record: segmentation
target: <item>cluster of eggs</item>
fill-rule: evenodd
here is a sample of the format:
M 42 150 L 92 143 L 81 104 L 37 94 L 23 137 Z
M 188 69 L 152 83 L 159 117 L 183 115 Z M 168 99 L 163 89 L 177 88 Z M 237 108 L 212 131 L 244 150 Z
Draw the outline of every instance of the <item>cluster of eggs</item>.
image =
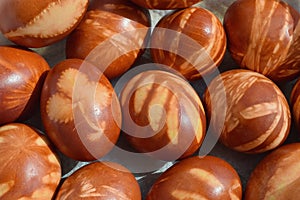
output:
M 122 135 L 133 151 L 159 160 L 174 161 L 174 165 L 161 174 L 144 197 L 149 200 L 174 199 L 281 199 L 290 199 L 297 196 L 300 178 L 298 172 L 300 143 L 285 144 L 294 121 L 297 130 L 300 126 L 300 81 L 296 82 L 300 72 L 300 13 L 290 5 L 280 0 L 234 0 L 226 11 L 223 22 L 212 12 L 197 5 L 202 0 L 100 0 L 59 0 L 36 1 L 13 0 L 0 2 L 0 32 L 15 45 L 0 45 L 0 162 L 0 199 L 124 199 L 137 200 L 142 199 L 141 188 L 133 173 L 124 166 L 115 162 L 99 160 L 114 149 Z M 216 156 L 208 155 L 201 157 L 196 155 L 208 134 L 212 134 L 228 149 L 247 154 L 267 153 L 250 175 L 245 188 L 236 169 L 227 161 Z M 120 91 L 115 90 L 113 82 L 129 71 L 148 49 L 151 56 L 154 68 L 137 71 L 127 78 Z M 35 50 L 55 44 L 65 40 L 65 58 L 52 66 Z M 61 161 L 58 152 L 73 160 L 88 162 L 86 166 L 79 169 L 65 179 L 62 178 Z M 152 28 L 150 9 L 171 10 Z M 239 68 L 222 70 L 221 66 L 227 50 Z M 37 107 L 44 131 L 25 123 L 34 114 Z M 291 82 L 295 83 L 293 89 L 288 95 L 283 93 L 280 86 Z M 202 94 L 191 85 L 205 80 L 205 90 Z

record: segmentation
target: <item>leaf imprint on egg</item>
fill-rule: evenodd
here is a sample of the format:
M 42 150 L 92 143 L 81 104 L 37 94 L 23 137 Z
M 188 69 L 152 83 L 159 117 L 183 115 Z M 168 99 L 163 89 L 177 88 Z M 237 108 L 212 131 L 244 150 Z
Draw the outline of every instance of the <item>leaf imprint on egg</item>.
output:
M 66 124 L 74 120 L 74 109 L 78 109 L 87 122 L 91 118 L 88 113 L 94 113 L 92 112 L 97 106 L 101 111 L 101 109 L 110 105 L 111 93 L 108 88 L 104 85 L 97 82 L 90 81 L 87 75 L 73 68 L 70 68 L 63 71 L 60 76 L 56 85 L 57 86 L 56 91 L 47 101 L 46 111 L 50 119 L 55 122 L 62 123 Z

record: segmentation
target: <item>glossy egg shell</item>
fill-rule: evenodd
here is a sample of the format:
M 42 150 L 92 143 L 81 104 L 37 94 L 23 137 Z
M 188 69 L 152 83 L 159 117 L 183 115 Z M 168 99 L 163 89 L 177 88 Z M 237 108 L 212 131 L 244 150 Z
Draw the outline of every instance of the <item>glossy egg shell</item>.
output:
M 114 13 L 116 14 L 132 20 L 144 25 L 148 27 L 151 25 L 151 18 L 150 14 L 148 10 L 140 7 L 130 1 L 126 0 L 104 0 L 100 1 L 96 0 L 91 0 L 89 6 L 88 10 L 100 10 L 109 12 Z
M 300 15 L 296 10 L 283 1 L 275 0 L 262 1 L 250 0 L 237 0 L 228 8 L 224 17 L 224 26 L 227 34 L 229 50 L 233 58 L 237 63 L 240 66 L 263 74 L 276 82 L 282 82 L 290 80 L 298 76 L 300 72 L 299 66 L 300 64 L 300 57 L 299 53 L 300 45 L 299 39 L 300 35 L 299 29 L 300 25 L 299 21 Z
M 289 134 L 291 123 L 291 115 L 288 103 L 284 95 L 274 82 L 263 75 L 249 70 L 235 69 L 223 73 L 211 82 L 206 90 L 204 100 L 210 120 L 210 123 L 216 135 L 220 135 L 220 141 L 228 147 L 237 151 L 248 153 L 261 153 L 275 148 L 282 144 Z
M 66 155 L 76 160 L 94 160 L 103 156 L 111 150 L 119 137 L 121 122 L 121 115 L 120 106 L 111 83 L 107 79 L 96 67 L 88 63 L 78 59 L 68 59 L 59 63 L 51 69 L 45 81 L 42 92 L 41 101 L 41 113 L 43 124 L 47 134 L 51 140 L 60 151 Z
M 0 163 L 1 161 L 0 170 L 0 197 L 2 200 L 21 199 L 38 199 L 51 200 L 61 179 L 61 168 L 60 163 L 54 152 L 52 150 L 47 139 L 34 129 L 24 124 L 12 123 L 0 127 Z
M 147 0 L 149 1 L 141 0 L 130 0 L 133 2 L 143 7 L 150 9 L 158 9 L 165 10 L 182 8 L 186 8 L 191 6 L 201 1 L 202 0 L 188 0 L 184 1 L 178 0 Z
M 78 170 L 73 174 L 65 180 L 58 192 L 56 200 L 78 199 L 82 198 L 87 199 L 97 199 L 99 200 L 116 199 L 141 200 L 141 193 L 139 185 L 134 176 L 129 170 L 122 166 L 116 163 L 108 162 L 94 162 L 83 167 Z
M 140 152 L 146 153 L 156 158 L 166 160 L 174 160 L 192 155 L 202 144 L 206 131 L 206 121 L 204 109 L 201 100 L 195 91 L 188 82 L 181 77 L 169 72 L 158 70 L 149 70 L 136 75 L 127 82 L 124 87 L 120 96 L 123 118 L 123 123 L 122 130 L 125 134 L 129 142 L 134 148 Z
M 48 64 L 44 58 L 38 54 L 28 50 L 25 50 L 14 47 L 0 46 L 0 124 L 14 122 L 21 119 L 25 119 L 31 116 L 36 107 L 37 103 L 38 103 L 43 83 L 46 75 L 50 68 Z
M 242 187 L 239 175 L 233 167 L 227 162 L 219 158 L 212 156 L 201 157 L 195 156 L 183 160 L 175 164 L 161 175 L 155 182 L 151 188 L 145 200 L 157 200 L 166 199 L 170 200 L 185 199 L 212 199 L 221 200 L 242 199 Z
M 189 80 L 199 79 L 215 71 L 222 61 L 224 57 L 226 49 L 226 35 L 222 24 L 218 18 L 210 11 L 199 7 L 193 7 L 177 11 L 163 17 L 158 23 L 154 29 L 151 39 L 151 52 L 154 62 L 168 66 L 176 70 Z
M 247 185 L 245 192 L 245 200 L 260 199 L 297 199 L 299 194 L 300 178 L 299 174 L 300 164 L 299 158 L 300 154 L 300 143 L 291 143 L 283 146 L 275 150 L 269 154 L 256 166 L 249 179 Z
M 105 76 L 110 79 L 118 77 L 129 69 L 140 56 L 143 51 L 148 33 L 148 27 L 150 24 L 150 15 L 144 11 L 144 10 L 129 2 L 115 1 L 110 2 L 104 1 L 94 1 L 91 5 L 83 20 L 71 35 L 68 37 L 66 47 L 66 54 L 67 58 L 75 58 L 84 59 L 92 63 L 104 72 Z
M 43 47 L 54 43 L 62 39 L 70 33 L 78 24 L 86 11 L 88 4 L 88 0 L 64 0 L 60 1 L 56 0 L 46 0 L 42 1 L 34 0 L 11 0 L 9 1 L 2 1 L 0 5 L 0 31 L 10 40 L 19 45 L 29 47 Z
M 291 108 L 293 116 L 293 120 L 298 130 L 299 130 L 300 126 L 300 93 L 300 80 L 296 81 L 292 88 L 292 90 L 290 96 L 290 100 Z

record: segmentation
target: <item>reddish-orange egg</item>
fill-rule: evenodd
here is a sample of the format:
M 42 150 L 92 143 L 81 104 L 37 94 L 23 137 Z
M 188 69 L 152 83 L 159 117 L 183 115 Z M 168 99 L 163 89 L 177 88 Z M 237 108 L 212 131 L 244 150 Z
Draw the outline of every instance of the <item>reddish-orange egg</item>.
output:
M 276 82 L 290 80 L 296 77 L 300 74 L 300 57 L 299 52 L 300 46 L 299 37 L 300 39 L 299 25 L 300 13 L 283 1 L 279 0 L 255 1 L 257 0 L 236 0 L 228 9 L 224 17 L 224 26 L 227 34 L 229 50 L 233 58 L 242 68 L 246 68 L 263 74 Z
M 67 58 L 76 58 L 83 59 L 92 63 L 104 72 L 105 76 L 110 79 L 118 77 L 129 69 L 140 56 L 144 49 L 150 23 L 150 17 L 149 13 L 128 1 L 120 0 L 116 0 L 110 1 L 106 0 L 104 1 L 94 1 L 92 2 L 88 11 L 82 21 L 72 34 L 68 37 L 66 47 L 66 54 Z
M 211 156 L 200 157 L 197 156 L 185 159 L 177 163 L 166 171 L 157 179 L 147 195 L 146 200 L 159 200 L 166 199 L 170 200 L 187 199 L 208 199 L 223 200 L 242 199 L 242 187 L 240 178 L 235 169 L 227 162 L 219 158 Z
M 300 143 L 294 143 L 292 144 L 285 145 L 275 150 L 269 154 L 259 163 L 251 174 L 246 187 L 245 194 L 245 200 L 251 200 L 255 199 L 259 200 L 266 199 L 298 199 L 299 195 L 300 175 L 300 162 L 299 158 L 300 154 Z
M 19 45 L 30 47 L 41 47 L 49 45 L 62 39 L 70 33 L 78 24 L 86 11 L 88 4 L 88 0 L 45 0 L 41 1 L 37 0 L 12 0 L 8 1 L 1 1 L 0 6 L 0 30 L 4 35 L 6 37 L 13 42 Z
M 300 95 L 300 82 L 298 79 L 293 86 L 292 91 L 290 97 L 291 108 L 292 110 L 293 116 L 293 120 L 295 123 L 297 128 L 299 129 L 300 127 Z
M 119 102 L 111 84 L 105 76 L 95 67 L 91 64 L 78 59 L 68 59 L 59 63 L 51 69 L 46 79 L 42 90 L 41 101 L 41 114 L 44 127 L 48 136 L 58 149 L 67 156 L 76 160 L 93 160 L 98 159 L 103 156 L 111 150 L 119 137 L 121 122 L 121 114 Z
M 90 2 L 88 10 L 100 10 L 110 12 L 119 15 L 137 22 L 144 25 L 148 27 L 151 25 L 151 21 L 150 14 L 147 10 L 142 8 L 127 0 L 100 0 L 102 1 L 96 0 L 90 0 Z
M 274 82 L 267 78 L 263 75 L 249 70 L 237 69 L 225 72 L 214 79 L 209 85 L 205 93 L 204 101 L 206 106 L 212 128 L 222 143 L 228 147 L 237 151 L 248 153 L 261 153 L 275 148 L 282 144 L 289 134 L 291 123 L 291 116 L 288 103 L 284 95 Z
M 112 199 L 141 200 L 141 193 L 139 185 L 134 176 L 129 170 L 119 164 L 111 162 L 94 162 L 83 167 L 78 170 L 64 181 L 61 187 L 58 192 L 56 200 L 60 200 L 87 199 L 87 200 L 91 199 L 105 200 Z
M 182 78 L 172 73 L 158 70 L 150 70 L 138 74 L 128 81 L 125 85 L 120 96 L 123 118 L 123 123 L 122 130 L 126 135 L 129 142 L 136 150 L 150 155 L 156 158 L 164 160 L 174 160 L 192 155 L 201 145 L 205 136 L 206 130 L 206 121 L 204 109 L 200 98 L 190 84 Z
M 211 12 L 203 8 L 197 7 L 192 7 L 186 9 L 180 10 L 165 16 L 160 20 L 154 29 L 151 40 L 151 54 L 154 61 L 172 68 L 176 70 L 189 80 L 198 79 L 216 70 L 219 65 L 222 61 L 224 57 L 226 49 L 226 37 L 224 29 L 219 19 Z
M 34 129 L 24 124 L 12 123 L 0 127 L 0 200 L 25 199 L 36 199 L 51 200 L 61 179 L 61 168 L 59 160 L 51 148 L 47 139 Z
M 39 100 L 40 95 L 42 87 L 46 74 L 50 69 L 49 65 L 43 57 L 36 53 L 29 51 L 13 47 L 4 46 L 0 46 L 0 124 L 3 124 L 25 119 L 31 116 L 36 107 Z
M 150 9 L 158 9 L 165 10 L 182 8 L 186 8 L 191 6 L 201 1 L 202 0 L 184 0 L 186 1 L 178 0 L 130 0 L 133 2 L 143 7 Z

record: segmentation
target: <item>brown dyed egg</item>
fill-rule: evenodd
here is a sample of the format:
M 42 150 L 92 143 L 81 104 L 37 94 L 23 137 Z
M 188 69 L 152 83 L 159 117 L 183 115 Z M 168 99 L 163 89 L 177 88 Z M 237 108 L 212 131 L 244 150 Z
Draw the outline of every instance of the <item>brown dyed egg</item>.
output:
M 95 67 L 88 63 L 78 59 L 68 59 L 59 63 L 51 69 L 45 81 L 42 92 L 41 101 L 41 113 L 43 124 L 48 135 L 51 140 L 60 151 L 72 159 L 88 161 L 97 159 L 103 156 L 111 150 L 119 137 L 121 120 L 120 106 L 111 84 L 103 74 Z
M 219 158 L 212 156 L 199 157 L 195 156 L 183 160 L 177 163 L 167 170 L 159 177 L 151 188 L 145 200 L 159 200 L 166 199 L 170 200 L 187 199 L 195 200 L 204 199 L 225 200 L 242 199 L 242 185 L 239 176 L 234 168 L 227 162 Z
M 284 142 L 289 133 L 291 122 L 291 116 L 288 103 L 284 95 L 281 91 L 272 81 L 261 74 L 249 70 L 237 69 L 224 72 L 213 80 L 209 85 L 205 93 L 204 101 L 207 108 L 207 112 L 210 117 L 210 123 L 215 133 L 220 136 L 220 141 L 228 147 L 237 151 L 248 153 L 261 153 L 276 148 Z
M 189 83 L 180 77 L 169 72 L 154 70 L 150 70 L 138 74 L 128 81 L 124 87 L 120 96 L 120 100 L 123 114 L 123 123 L 122 130 L 125 134 L 130 144 L 137 150 L 141 152 L 146 153 L 156 158 L 164 160 L 174 160 L 192 155 L 202 144 L 206 130 L 206 120 L 204 111 L 201 100 Z
M 8 1 L 1 1 L 0 8 L 0 31 L 10 40 L 19 45 L 30 47 L 41 47 L 49 45 L 64 38 L 66 36 L 77 26 L 86 11 L 88 4 L 88 0 L 45 0 L 41 1 L 37 0 L 12 0 Z
M 31 51 L 20 49 L 14 47 L 0 46 L 0 124 L 10 123 L 19 120 L 24 119 L 30 116 L 34 110 L 39 100 L 41 89 L 47 72 L 50 68 L 48 64 L 43 57 L 38 54 Z
M 298 129 L 299 128 L 300 128 L 300 96 L 300 82 L 298 79 L 294 85 L 292 89 L 292 91 L 290 97 L 291 107 L 293 114 L 293 119 Z
M 0 127 L 0 200 L 25 199 L 36 199 L 51 200 L 61 179 L 61 168 L 60 163 L 55 154 L 51 149 L 47 139 L 34 129 L 24 124 L 12 123 Z
M 67 58 L 76 58 L 83 59 L 92 63 L 104 72 L 105 76 L 110 79 L 118 77 L 130 68 L 140 55 L 145 45 L 148 32 L 148 26 L 150 26 L 150 14 L 128 1 L 122 0 L 116 0 L 110 1 L 107 0 L 103 1 L 93 1 L 87 13 L 82 21 L 72 34 L 67 38 L 66 51 Z
M 159 21 L 154 30 L 151 40 L 151 53 L 154 61 L 161 64 L 168 66 L 176 70 L 189 80 L 198 79 L 214 71 L 221 62 L 223 60 L 226 49 L 226 36 L 222 24 L 214 14 L 203 8 L 192 7 L 182 10 L 180 10 L 164 17 Z
M 291 144 L 285 145 L 275 150 L 264 158 L 256 167 L 249 178 L 245 192 L 245 200 L 250 200 L 254 199 L 258 200 L 269 199 L 295 199 L 295 200 L 299 198 L 300 176 L 300 162 L 299 158 L 300 154 L 300 144 L 298 143 Z
M 300 72 L 300 56 L 299 52 L 300 48 L 300 14 L 294 9 L 286 3 L 280 0 L 269 0 L 265 1 L 247 0 L 236 0 L 228 9 L 224 18 L 224 26 L 227 34 L 229 49 L 233 58 L 242 68 L 246 68 L 263 74 L 274 81 L 283 81 L 290 80 L 298 76 Z
M 137 22 L 144 25 L 148 27 L 151 25 L 150 17 L 150 13 L 145 9 L 142 8 L 127 0 L 100 0 L 102 1 L 96 0 L 90 0 L 89 9 L 90 10 L 100 10 L 110 12 L 119 15 Z
M 143 7 L 150 9 L 157 9 L 166 10 L 171 9 L 186 8 L 191 6 L 201 1 L 202 0 L 184 0 L 186 1 L 178 0 L 130 0 L 133 2 Z
M 65 180 L 58 192 L 56 200 L 62 200 L 85 199 L 90 200 L 94 199 L 103 200 L 113 199 L 132 200 L 141 200 L 141 193 L 139 185 L 132 173 L 124 167 L 116 163 L 108 162 L 94 162 L 83 167 L 78 170 L 73 174 Z

